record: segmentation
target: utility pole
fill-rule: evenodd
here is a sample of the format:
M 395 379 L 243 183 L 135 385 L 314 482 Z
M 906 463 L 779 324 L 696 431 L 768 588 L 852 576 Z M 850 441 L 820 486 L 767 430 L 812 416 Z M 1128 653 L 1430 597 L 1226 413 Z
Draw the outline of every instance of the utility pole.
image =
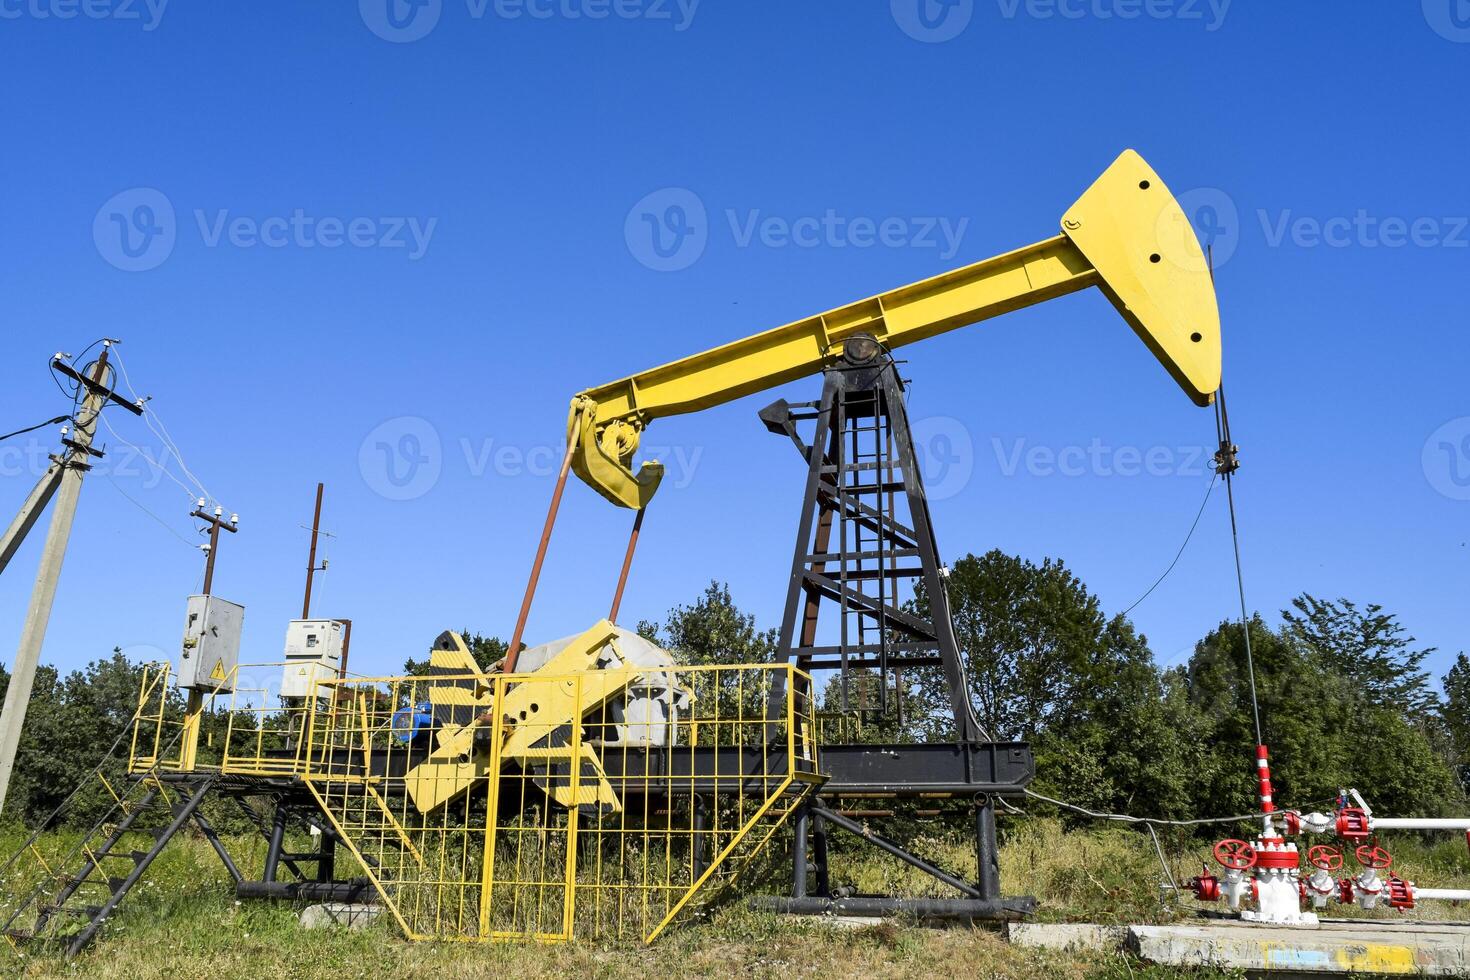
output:
M 315 505 L 311 531 L 303 608 L 301 616 L 303 620 L 310 618 L 310 607 L 314 573 L 318 570 L 325 570 L 326 566 L 324 561 L 320 569 L 316 566 L 316 558 L 324 487 L 324 483 L 318 482 L 316 490 Z
M 209 526 L 209 542 L 206 546 L 206 564 L 202 592 L 206 596 L 211 596 L 214 571 L 219 541 L 219 534 L 222 529 L 235 534 L 238 530 L 238 515 L 232 514 L 228 522 L 223 519 L 223 507 L 216 506 L 212 514 L 204 511 L 207 501 L 200 497 L 197 506 L 190 516 L 207 522 Z M 196 687 L 189 690 L 184 719 L 180 765 L 181 771 L 192 771 L 195 767 L 204 701 L 204 691 Z
M 206 521 L 209 525 L 209 542 L 207 546 L 206 567 L 202 590 L 203 595 L 211 595 L 214 568 L 219 540 L 219 533 L 221 529 L 234 533 L 238 530 L 237 524 L 238 515 L 231 515 L 230 521 L 226 522 L 223 518 L 223 509 L 219 506 L 215 507 L 213 514 L 207 513 L 203 509 L 207 503 L 204 498 L 199 498 L 196 510 L 189 516 Z
M 91 468 L 91 459 L 104 455 L 92 447 L 97 419 L 106 404 L 119 404 L 140 416 L 143 408 L 120 397 L 111 389 L 108 355 L 112 341 L 107 341 L 88 376 L 75 370 L 58 354 L 52 361 L 53 369 L 73 379 L 87 391 L 69 437 L 63 434 L 63 449 L 28 498 L 0 543 L 0 568 L 4 567 L 53 495 L 55 502 L 2 711 L 0 715 L 0 810 L 4 804 L 45 635 L 78 502 L 84 474 Z

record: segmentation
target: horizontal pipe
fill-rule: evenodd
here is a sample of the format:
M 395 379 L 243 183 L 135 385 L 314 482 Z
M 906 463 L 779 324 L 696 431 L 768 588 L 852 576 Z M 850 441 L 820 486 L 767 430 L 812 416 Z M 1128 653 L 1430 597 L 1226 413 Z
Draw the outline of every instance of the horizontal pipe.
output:
M 1470 818 L 1387 818 L 1373 817 L 1370 822 L 1373 830 L 1445 830 L 1470 831 Z
M 1429 900 L 1470 901 L 1470 890 L 1464 889 L 1432 889 L 1415 887 L 1413 894 L 1416 901 Z
M 1020 897 L 991 900 L 975 899 L 908 899 L 885 897 L 824 898 L 820 897 L 794 898 L 756 895 L 750 901 L 751 907 L 761 911 L 803 915 L 834 914 L 861 916 L 912 915 L 919 918 L 1010 920 L 1023 918 L 1034 910 L 1037 904 L 1034 898 Z
M 270 882 L 242 881 L 236 885 L 237 899 L 264 899 L 353 902 L 375 895 L 371 882 L 364 879 L 359 881 L 322 883 L 312 882 Z

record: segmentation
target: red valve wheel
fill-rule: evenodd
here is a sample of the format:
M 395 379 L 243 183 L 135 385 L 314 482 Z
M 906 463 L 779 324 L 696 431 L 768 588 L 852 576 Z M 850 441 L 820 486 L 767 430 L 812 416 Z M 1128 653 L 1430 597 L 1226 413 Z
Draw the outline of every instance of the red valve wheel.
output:
M 1355 856 L 1359 864 L 1365 867 L 1379 870 L 1389 868 L 1393 862 L 1392 856 L 1381 846 L 1364 844 L 1355 849 Z
M 1242 870 L 1252 867 L 1256 860 L 1256 850 L 1250 843 L 1236 839 L 1227 839 L 1219 842 L 1214 846 L 1213 851 L 1216 860 L 1224 867 L 1234 870 Z
M 1343 853 L 1331 845 L 1324 844 L 1311 847 L 1307 854 L 1308 862 L 1314 867 L 1327 872 L 1335 872 L 1342 868 L 1344 861 Z

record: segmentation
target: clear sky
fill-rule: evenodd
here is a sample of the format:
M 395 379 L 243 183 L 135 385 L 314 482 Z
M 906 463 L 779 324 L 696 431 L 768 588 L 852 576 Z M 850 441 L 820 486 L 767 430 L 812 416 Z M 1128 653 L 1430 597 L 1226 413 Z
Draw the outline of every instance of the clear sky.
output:
M 1061 213 L 1121 149 L 1137 147 L 1178 194 L 1217 253 L 1227 389 L 1243 466 L 1237 478 L 1248 601 L 1272 618 L 1299 591 L 1383 603 L 1445 661 L 1470 643 L 1470 398 L 1466 290 L 1470 259 L 1469 5 L 1461 0 L 1301 4 L 1213 0 L 342 0 L 329 3 L 151 0 L 0 0 L 4 192 L 0 432 L 39 422 L 68 408 L 46 371 L 47 357 L 110 335 L 196 477 L 241 523 L 221 547 L 215 592 L 246 605 L 245 660 L 272 661 L 299 606 L 314 483 L 326 481 L 326 558 L 314 612 L 354 619 L 353 668 L 389 673 L 448 627 L 509 635 L 544 514 L 569 397 L 579 389 L 1055 234 Z M 1169 564 L 1204 494 L 1213 418 L 1184 397 L 1100 295 L 1093 290 L 906 349 L 912 413 L 930 460 L 936 525 L 946 557 L 990 549 L 1066 559 L 1112 612 L 1130 605 Z M 649 429 L 670 474 L 647 522 L 622 619 L 656 618 L 718 578 L 765 624 L 778 623 L 801 494 L 800 462 L 754 415 L 772 397 L 815 398 L 811 380 Z M 188 494 L 121 443 L 124 438 L 189 482 L 143 422 L 112 410 L 107 457 L 87 481 L 43 659 L 70 669 L 120 646 L 137 658 L 173 656 L 202 567 Z M 606 612 L 631 517 L 571 483 L 527 636 L 532 643 L 581 630 Z M 1224 499 L 1218 493 L 1173 575 L 1132 614 L 1162 662 L 1176 662 L 1236 605 Z M 21 503 L 57 433 L 46 430 L 0 443 L 0 495 L 7 512 Z M 39 529 L 0 581 L 0 656 L 10 662 L 39 551 Z

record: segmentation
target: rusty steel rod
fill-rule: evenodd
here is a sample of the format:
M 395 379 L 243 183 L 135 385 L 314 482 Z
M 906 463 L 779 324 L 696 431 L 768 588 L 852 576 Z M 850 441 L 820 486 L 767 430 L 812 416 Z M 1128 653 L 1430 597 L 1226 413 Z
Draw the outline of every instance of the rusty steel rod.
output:
M 616 624 L 626 584 L 629 574 L 646 509 L 642 508 L 636 512 L 635 518 L 610 611 L 608 618 L 610 622 Z
M 503 673 L 508 674 L 514 673 L 522 638 L 565 487 L 576 444 L 576 434 L 578 430 L 579 416 L 571 424 L 568 444 L 560 469 L 516 624 L 509 644 L 504 662 Z

